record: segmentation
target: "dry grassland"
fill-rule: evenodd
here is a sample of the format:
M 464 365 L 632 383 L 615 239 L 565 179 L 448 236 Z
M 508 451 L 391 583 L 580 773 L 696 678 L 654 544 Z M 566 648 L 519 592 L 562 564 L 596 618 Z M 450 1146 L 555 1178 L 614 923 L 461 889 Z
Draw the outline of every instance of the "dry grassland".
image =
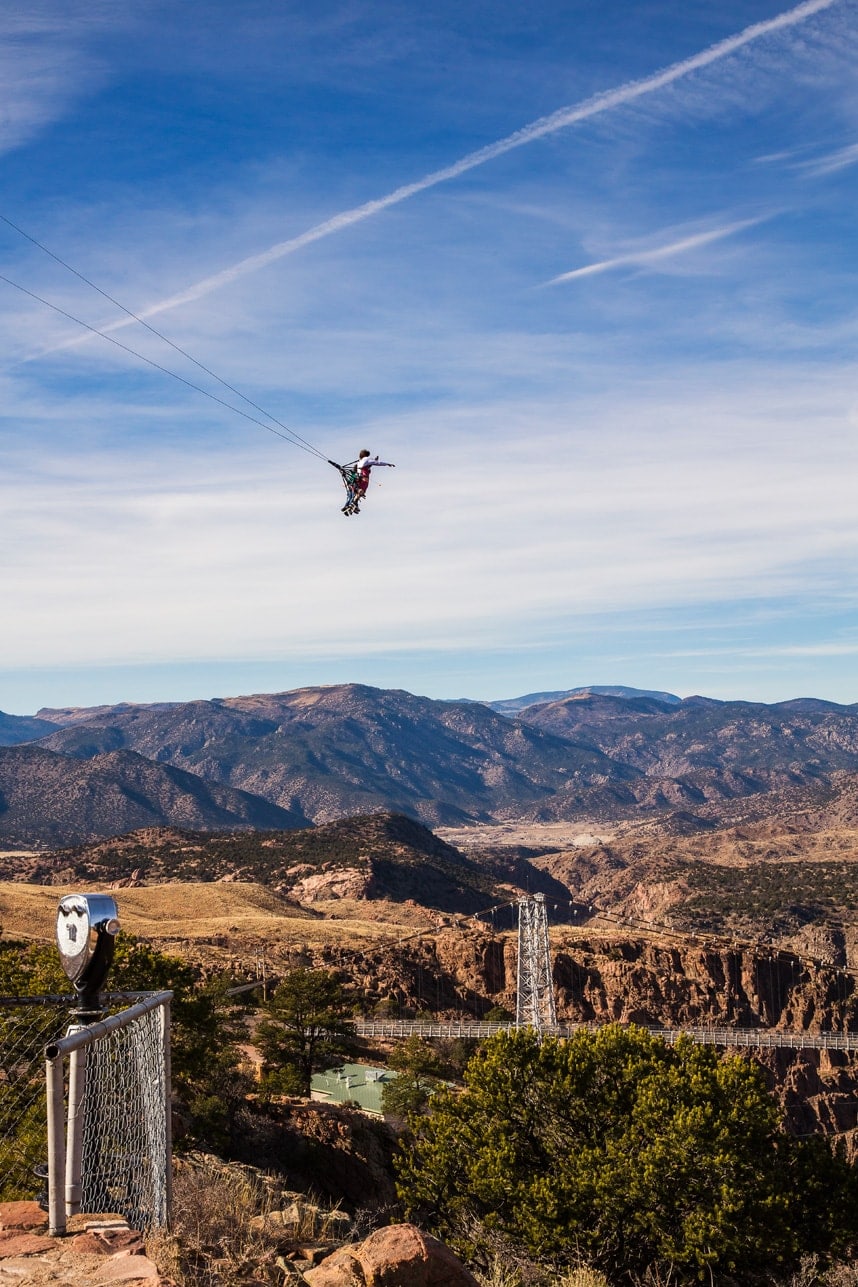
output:
M 816 830 L 798 830 L 773 821 L 689 837 L 665 837 L 648 841 L 646 852 L 635 854 L 636 836 L 627 837 L 626 843 L 616 846 L 618 853 L 646 857 L 648 861 L 675 860 L 725 867 L 752 867 L 762 864 L 807 864 L 858 861 L 858 828 L 834 827 Z
M 125 931 L 162 946 L 185 944 L 227 949 L 231 956 L 264 944 L 283 947 L 368 946 L 386 940 L 396 940 L 432 922 L 425 916 L 415 917 L 414 909 L 394 904 L 337 903 L 331 907 L 335 917 L 297 909 L 258 884 L 229 883 L 169 884 L 111 891 L 117 902 L 121 924 Z M 66 893 L 87 891 L 81 883 L 68 887 L 2 882 L 0 886 L 0 924 L 4 938 L 53 943 L 58 900 Z
M 538 848 L 542 847 L 556 849 L 588 847 L 611 842 L 622 828 L 616 825 L 608 829 L 601 825 L 581 821 L 573 822 L 534 823 L 526 821 L 512 821 L 503 823 L 477 824 L 459 827 L 435 827 L 435 834 L 444 841 L 464 851 L 482 848 L 519 845 Z

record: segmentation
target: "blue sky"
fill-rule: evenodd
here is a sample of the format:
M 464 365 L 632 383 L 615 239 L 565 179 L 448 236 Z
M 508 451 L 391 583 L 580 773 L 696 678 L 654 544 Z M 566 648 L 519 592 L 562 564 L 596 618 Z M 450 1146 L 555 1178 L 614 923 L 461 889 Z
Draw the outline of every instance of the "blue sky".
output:
M 856 184 L 858 177 L 858 2 L 822 0 L 792 8 L 765 0 L 439 3 L 92 3 L 0 5 L 2 214 L 334 460 L 368 447 L 398 467 L 380 472 L 360 519 L 342 519 L 340 482 L 331 468 L 0 281 L 0 709 L 26 714 L 41 706 L 191 698 L 354 680 L 442 697 L 499 697 L 600 682 L 773 701 L 803 694 L 857 701 L 858 614 Z M 0 226 L 0 274 L 231 403 L 237 399 L 3 222 Z

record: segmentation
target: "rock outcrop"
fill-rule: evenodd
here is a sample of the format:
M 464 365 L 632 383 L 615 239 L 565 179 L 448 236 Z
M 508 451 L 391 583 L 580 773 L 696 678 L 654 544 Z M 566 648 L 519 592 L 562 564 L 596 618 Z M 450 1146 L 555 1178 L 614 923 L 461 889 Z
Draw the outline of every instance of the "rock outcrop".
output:
M 766 1028 L 795 1033 L 849 1030 L 854 1023 L 856 978 L 795 955 L 700 943 L 680 945 L 667 940 L 616 933 L 563 931 L 553 945 L 554 984 L 559 1022 L 636 1023 L 652 1027 L 719 1027 Z M 450 1018 L 481 1018 L 494 1006 L 515 1013 L 517 946 L 513 935 L 498 935 L 471 924 L 463 929 L 445 928 L 409 943 L 366 950 L 321 948 L 304 950 L 304 963 L 335 971 L 350 981 L 370 1016 L 380 1008 L 405 1017 L 428 1013 Z M 789 1049 L 751 1054 L 765 1067 L 770 1084 L 783 1103 L 787 1123 L 800 1135 L 816 1131 L 843 1136 L 850 1151 L 858 1148 L 858 1056 L 836 1052 Z
M 251 1115 L 243 1143 L 237 1150 L 242 1162 L 274 1171 L 296 1192 L 310 1192 L 349 1211 L 364 1207 L 380 1210 L 392 1207 L 396 1201 L 393 1166 L 396 1138 L 389 1126 L 382 1121 L 337 1105 L 303 1100 L 282 1100 L 270 1104 L 263 1113 Z
M 477 1287 L 477 1281 L 452 1252 L 441 1242 L 423 1233 L 414 1224 L 391 1225 L 376 1231 L 362 1243 L 341 1248 L 315 1268 L 305 1272 L 304 1277 L 309 1287 Z

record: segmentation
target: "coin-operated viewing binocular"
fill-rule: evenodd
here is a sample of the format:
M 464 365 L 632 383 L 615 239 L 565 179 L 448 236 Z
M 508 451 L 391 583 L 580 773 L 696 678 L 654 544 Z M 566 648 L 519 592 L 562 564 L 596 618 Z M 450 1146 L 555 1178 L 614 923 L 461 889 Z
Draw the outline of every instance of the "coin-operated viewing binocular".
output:
M 115 937 L 120 928 L 116 903 L 111 896 L 102 894 L 72 894 L 62 898 L 58 906 L 56 936 L 62 964 L 78 995 L 79 1013 L 93 1015 L 100 1013 L 99 994 L 104 983 L 114 954 Z

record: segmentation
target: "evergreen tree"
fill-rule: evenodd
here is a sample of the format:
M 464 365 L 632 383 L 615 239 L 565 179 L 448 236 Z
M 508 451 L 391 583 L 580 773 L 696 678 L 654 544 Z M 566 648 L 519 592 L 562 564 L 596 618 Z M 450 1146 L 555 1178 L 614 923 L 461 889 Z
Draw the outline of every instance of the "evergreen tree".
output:
M 256 1040 L 266 1062 L 267 1069 L 284 1088 L 309 1097 L 313 1073 L 341 1061 L 353 1047 L 353 1023 L 350 1018 L 350 998 L 343 985 L 333 973 L 301 967 L 291 971 L 277 988 L 268 1006 L 267 1016 L 258 1026 Z
M 433 1047 L 416 1035 L 410 1035 L 407 1040 L 393 1050 L 388 1058 L 388 1066 L 399 1073 L 396 1078 L 386 1082 L 382 1090 L 382 1107 L 385 1114 L 404 1119 L 411 1114 L 423 1111 L 433 1091 L 440 1086 L 444 1070 L 442 1061 Z

